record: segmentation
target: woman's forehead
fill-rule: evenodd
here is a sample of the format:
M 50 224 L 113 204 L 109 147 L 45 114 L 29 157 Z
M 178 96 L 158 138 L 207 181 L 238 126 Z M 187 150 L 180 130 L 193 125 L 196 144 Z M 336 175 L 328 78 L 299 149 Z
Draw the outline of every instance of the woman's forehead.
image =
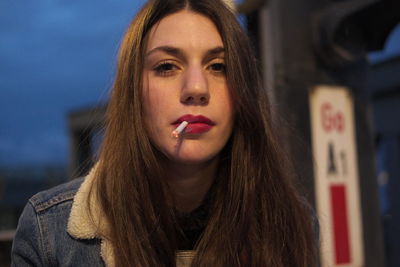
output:
M 160 46 L 165 46 L 176 47 L 183 50 L 200 49 L 208 50 L 215 47 L 223 47 L 222 39 L 214 23 L 210 19 L 203 15 L 188 10 L 184 10 L 167 16 L 154 25 L 149 33 L 146 52 L 150 51 Z

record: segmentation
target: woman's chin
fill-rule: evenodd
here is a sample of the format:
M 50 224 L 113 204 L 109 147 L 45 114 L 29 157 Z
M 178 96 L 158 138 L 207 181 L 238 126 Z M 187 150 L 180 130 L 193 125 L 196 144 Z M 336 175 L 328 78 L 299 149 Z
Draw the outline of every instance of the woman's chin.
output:
M 206 153 L 203 151 L 199 151 L 193 150 L 195 151 L 188 151 L 183 150 L 179 151 L 175 151 L 175 153 L 169 155 L 168 158 L 172 161 L 176 163 L 188 165 L 194 165 L 203 164 L 210 161 L 211 160 L 216 157 L 217 153 L 209 153 L 211 152 Z
M 186 139 L 181 142 L 175 142 L 171 144 L 167 141 L 156 146 L 158 150 L 162 152 L 171 163 L 176 163 L 190 165 L 194 165 L 206 163 L 215 158 L 219 153 L 222 149 L 226 141 L 217 142 L 213 142 L 201 140 L 188 140 Z

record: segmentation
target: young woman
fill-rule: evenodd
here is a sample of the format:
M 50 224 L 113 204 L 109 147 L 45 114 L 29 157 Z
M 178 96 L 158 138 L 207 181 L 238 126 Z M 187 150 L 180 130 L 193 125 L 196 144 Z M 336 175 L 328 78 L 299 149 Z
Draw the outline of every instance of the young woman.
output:
M 295 266 L 308 267 L 316 265 L 316 244 L 312 213 L 294 188 L 292 173 L 280 149 L 280 140 L 274 135 L 266 92 L 263 88 L 249 41 L 230 9 L 220 0 L 149 0 L 130 25 L 120 50 L 118 70 L 108 109 L 105 137 L 98 162 L 88 176 L 39 194 L 31 198 L 21 217 L 13 246 L 12 260 L 14 266 L 160 266 Z

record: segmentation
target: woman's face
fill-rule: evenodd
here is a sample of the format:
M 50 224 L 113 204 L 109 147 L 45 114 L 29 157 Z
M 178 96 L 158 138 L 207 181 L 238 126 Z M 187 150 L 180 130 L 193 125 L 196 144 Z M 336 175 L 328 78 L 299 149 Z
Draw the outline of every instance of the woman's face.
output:
M 143 78 L 144 117 L 146 128 L 153 144 L 171 160 L 178 163 L 192 164 L 203 163 L 216 157 L 225 145 L 231 134 L 233 125 L 233 113 L 231 99 L 225 76 L 224 48 L 220 34 L 211 20 L 204 16 L 193 12 L 184 10 L 173 14 L 166 17 L 153 27 L 149 33 L 145 56 Z M 190 122 L 178 139 L 174 137 L 170 133 L 183 121 Z

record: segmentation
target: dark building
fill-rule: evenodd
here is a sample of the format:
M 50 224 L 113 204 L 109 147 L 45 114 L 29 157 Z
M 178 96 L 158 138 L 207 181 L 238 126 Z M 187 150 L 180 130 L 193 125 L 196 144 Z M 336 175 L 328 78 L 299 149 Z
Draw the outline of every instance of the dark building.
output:
M 393 267 L 400 266 L 400 161 L 400 54 L 398 55 L 371 65 L 369 80 L 369 87 L 373 111 L 373 116 L 375 129 L 376 145 L 377 169 L 377 174 L 380 196 L 380 202 L 382 219 L 384 227 L 384 233 L 386 260 L 386 267 Z

